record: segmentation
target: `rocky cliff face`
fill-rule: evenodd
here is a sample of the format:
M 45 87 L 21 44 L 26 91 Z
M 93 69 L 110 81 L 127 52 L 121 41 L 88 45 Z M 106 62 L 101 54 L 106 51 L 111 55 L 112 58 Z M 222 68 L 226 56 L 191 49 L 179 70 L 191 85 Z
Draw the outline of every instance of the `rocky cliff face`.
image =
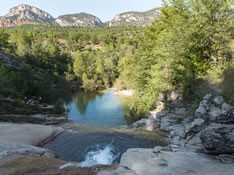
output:
M 56 20 L 56 22 L 61 26 L 90 26 L 88 27 L 102 26 L 103 24 L 101 20 L 97 17 L 86 13 L 78 13 L 76 14 L 65 15 L 59 16 Z
M 114 26 L 130 26 L 128 25 L 137 26 L 144 26 L 148 25 L 153 22 L 153 20 L 159 16 L 160 15 L 160 11 L 155 9 L 152 9 L 152 10 L 144 12 L 128 12 L 116 15 L 112 20 L 108 22 L 108 25 L 109 27 Z
M 6 16 L 0 17 L 0 27 L 8 27 L 25 24 L 47 24 L 52 25 L 56 24 L 55 19 L 49 14 L 35 7 L 34 7 L 27 5 L 24 4 L 11 8 L 9 12 Z

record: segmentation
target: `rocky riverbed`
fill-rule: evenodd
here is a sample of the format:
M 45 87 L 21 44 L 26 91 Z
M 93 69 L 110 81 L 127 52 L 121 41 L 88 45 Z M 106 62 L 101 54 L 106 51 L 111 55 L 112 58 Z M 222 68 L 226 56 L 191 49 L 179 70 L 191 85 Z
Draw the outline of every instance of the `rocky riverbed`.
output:
M 31 124 L 19 124 L 5 123 L 1 123 L 0 126 L 0 175 L 49 175 L 62 174 L 75 175 L 80 174 L 87 175 L 91 174 L 94 170 L 93 168 L 71 168 L 60 170 L 59 167 L 68 162 L 57 159 L 57 155 L 56 155 L 50 150 L 38 147 L 46 143 L 60 134 L 64 132 L 64 129 L 60 127 L 48 126 L 39 125 Z
M 51 151 L 47 149 L 36 147 L 43 144 L 63 132 L 65 130 L 59 127 L 28 124 L 16 124 L 4 123 L 0 124 L 0 175 L 17 174 L 80 174 L 87 175 L 91 174 L 106 175 L 178 175 L 202 175 L 218 175 L 223 174 L 228 175 L 232 175 L 234 170 L 234 108 L 229 104 L 227 104 L 221 96 L 215 96 L 211 94 L 207 94 L 197 107 L 187 104 L 183 104 L 178 96 L 173 100 L 171 100 L 171 106 L 168 110 L 164 108 L 164 100 L 158 102 L 157 109 L 150 112 L 146 118 L 132 124 L 129 128 L 135 132 L 148 130 L 153 133 L 162 132 L 167 133 L 169 145 L 165 147 L 157 147 L 150 149 L 136 148 L 127 150 L 122 156 L 119 165 L 104 167 L 78 168 L 71 167 L 63 169 L 59 169 L 60 166 L 66 164 L 66 162 L 55 158 L 57 156 Z
M 189 175 L 218 175 L 223 174 L 228 175 L 232 175 L 234 170 L 234 108 L 229 104 L 225 103 L 224 99 L 220 96 L 214 96 L 211 94 L 206 94 L 193 114 L 193 109 L 191 106 L 182 104 L 178 99 L 171 100 L 172 107 L 169 109 L 164 109 L 163 106 L 164 101 L 159 102 L 158 108 L 155 110 L 150 112 L 147 118 L 138 121 L 130 126 L 132 129 L 139 130 L 149 130 L 153 132 L 163 131 L 168 133 L 169 146 L 165 147 L 157 147 L 153 149 L 130 149 L 122 155 L 119 168 L 111 171 L 102 171 L 98 173 L 101 175 L 109 175 L 113 174 L 130 175 L 156 175 L 176 175 L 180 174 Z

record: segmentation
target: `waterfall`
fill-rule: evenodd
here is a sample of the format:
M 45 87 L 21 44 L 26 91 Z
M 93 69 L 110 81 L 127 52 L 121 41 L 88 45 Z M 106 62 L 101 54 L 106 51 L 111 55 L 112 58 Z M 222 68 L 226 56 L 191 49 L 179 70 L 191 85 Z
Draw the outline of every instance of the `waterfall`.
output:
M 85 156 L 85 160 L 79 163 L 68 163 L 64 165 L 63 165 L 59 168 L 61 169 L 69 167 L 89 167 L 97 165 L 109 165 L 113 163 L 118 157 L 120 154 L 113 145 L 112 143 L 102 146 L 103 145 L 95 145 L 95 148 L 88 152 L 87 153 Z

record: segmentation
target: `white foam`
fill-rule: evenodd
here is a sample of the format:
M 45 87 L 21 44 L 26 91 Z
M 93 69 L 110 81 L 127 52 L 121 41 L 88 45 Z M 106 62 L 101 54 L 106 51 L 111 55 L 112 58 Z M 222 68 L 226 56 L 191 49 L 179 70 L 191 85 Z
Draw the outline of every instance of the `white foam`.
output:
M 119 156 L 119 152 L 116 156 L 114 153 L 114 148 L 112 144 L 108 144 L 103 148 L 97 148 L 97 150 L 91 151 L 90 151 L 86 154 L 85 159 L 83 162 L 77 163 L 68 163 L 61 166 L 60 165 L 60 169 L 66 168 L 69 167 L 90 167 L 96 165 L 109 165 L 113 163 L 115 159 Z

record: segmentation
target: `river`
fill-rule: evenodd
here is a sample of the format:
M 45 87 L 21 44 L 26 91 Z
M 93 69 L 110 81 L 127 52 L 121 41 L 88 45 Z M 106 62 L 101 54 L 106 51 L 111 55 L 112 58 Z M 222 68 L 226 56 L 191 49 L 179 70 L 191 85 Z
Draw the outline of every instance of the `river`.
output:
M 112 128 L 123 128 L 127 126 L 127 123 L 124 116 L 129 112 L 127 107 L 120 97 L 116 96 L 112 90 L 108 90 L 100 93 L 93 93 L 77 92 L 63 99 L 64 106 L 68 112 L 68 116 L 71 121 L 77 125 L 84 125 L 89 127 L 88 132 L 80 129 L 74 129 L 68 130 L 59 136 L 53 141 L 46 144 L 44 147 L 52 150 L 62 159 L 68 161 L 79 162 L 79 163 L 63 165 L 65 166 L 77 166 L 86 167 L 100 164 L 107 165 L 119 162 L 121 156 L 128 148 L 152 148 L 158 144 L 155 140 L 118 132 L 113 132 Z M 105 128 L 105 131 L 96 130 L 96 128 Z
M 125 119 L 125 115 L 128 114 L 128 108 L 126 104 L 124 104 L 120 97 L 116 96 L 113 91 L 114 90 L 107 90 L 98 93 L 84 92 L 79 91 L 75 93 L 74 93 L 69 97 L 64 100 L 64 104 L 65 108 L 68 112 L 68 115 L 69 119 L 79 124 L 83 124 L 98 127 L 120 127 L 127 124 Z

